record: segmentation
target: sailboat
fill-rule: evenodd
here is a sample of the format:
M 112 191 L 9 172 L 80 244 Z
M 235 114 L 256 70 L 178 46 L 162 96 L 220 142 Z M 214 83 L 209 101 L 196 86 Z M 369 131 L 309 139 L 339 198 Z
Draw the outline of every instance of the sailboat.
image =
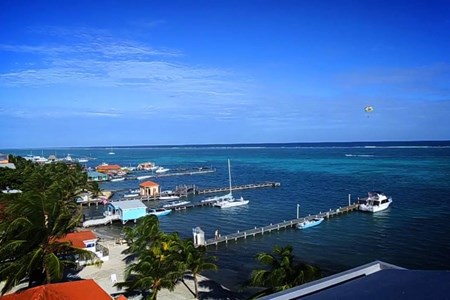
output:
M 244 200 L 243 196 L 239 197 L 241 198 L 235 199 L 232 194 L 231 175 L 230 161 L 228 158 L 228 163 L 229 183 L 229 194 L 222 196 L 223 199 L 218 202 L 214 204 L 214 206 L 222 208 L 227 208 L 245 205 L 249 203 L 249 200 Z
M 113 153 L 113 148 L 111 148 L 109 153 L 107 154 L 112 155 L 116 154 L 115 153 L 114 151 Z

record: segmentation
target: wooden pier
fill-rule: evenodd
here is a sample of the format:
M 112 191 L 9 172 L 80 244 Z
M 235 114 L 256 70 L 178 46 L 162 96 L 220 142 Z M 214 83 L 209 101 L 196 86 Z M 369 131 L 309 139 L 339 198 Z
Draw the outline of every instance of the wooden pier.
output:
M 250 189 L 261 188 L 274 187 L 278 187 L 282 185 L 278 182 L 263 182 L 265 183 L 245 184 L 247 185 L 232 186 L 231 189 L 234 190 L 241 190 Z M 220 188 L 212 188 L 196 189 L 196 194 L 204 194 L 211 193 L 228 192 L 230 189 L 230 187 L 222 187 Z
M 257 227 L 243 231 L 238 231 L 235 233 L 217 237 L 218 238 L 205 239 L 205 246 L 217 245 L 222 243 L 226 243 L 240 239 L 245 239 L 248 237 L 253 237 L 257 235 L 262 235 L 266 233 L 269 233 L 275 230 L 278 231 L 281 229 L 291 228 L 296 227 L 297 224 L 305 221 L 306 220 L 311 220 L 315 218 L 320 218 L 322 217 L 326 219 L 346 213 L 354 211 L 358 209 L 359 204 L 354 203 L 347 206 L 332 210 L 325 212 L 320 212 L 319 214 L 311 215 L 304 217 L 290 220 L 282 222 L 261 227 Z
M 145 178 L 143 179 L 153 178 L 166 177 L 173 176 L 194 175 L 212 173 L 216 171 L 216 169 L 203 168 L 198 168 L 194 169 L 186 170 L 181 170 L 176 172 L 160 173 L 143 173 L 139 176 L 128 176 L 124 179 L 129 180 L 143 180 L 138 178 L 141 177 L 145 176 Z

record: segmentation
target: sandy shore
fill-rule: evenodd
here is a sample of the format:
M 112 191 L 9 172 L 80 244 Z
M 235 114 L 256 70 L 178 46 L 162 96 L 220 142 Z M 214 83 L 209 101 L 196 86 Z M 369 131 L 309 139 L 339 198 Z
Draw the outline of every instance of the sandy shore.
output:
M 124 272 L 126 264 L 123 260 L 124 256 L 121 252 L 128 247 L 125 245 L 120 245 L 112 242 L 102 243 L 109 248 L 109 260 L 103 263 L 101 267 L 91 266 L 86 266 L 76 275 L 83 279 L 93 279 L 107 292 L 112 295 L 118 295 L 125 292 L 113 286 L 116 281 L 120 282 L 124 280 Z M 203 276 L 199 276 L 199 299 L 240 299 L 239 294 L 231 291 L 219 284 Z M 194 284 L 192 278 L 186 277 L 185 280 L 185 284 L 181 283 L 177 284 L 174 291 L 170 291 L 165 289 L 161 290 L 158 294 L 158 299 L 172 299 L 176 300 L 187 299 L 196 299 L 190 290 L 194 291 Z M 142 296 L 136 296 L 134 297 L 129 297 L 129 299 L 140 299 Z

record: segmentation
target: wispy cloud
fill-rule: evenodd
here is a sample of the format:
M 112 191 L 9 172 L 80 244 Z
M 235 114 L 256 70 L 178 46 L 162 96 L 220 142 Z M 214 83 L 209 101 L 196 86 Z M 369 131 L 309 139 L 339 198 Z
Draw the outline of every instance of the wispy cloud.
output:
M 43 43 L 38 45 L 12 44 L 0 44 L 0 51 L 27 54 L 40 64 L 23 64 L 16 69 L 0 73 L 0 84 L 12 86 L 25 85 L 31 86 L 54 85 L 116 87 L 120 86 L 145 88 L 169 94 L 200 94 L 212 96 L 231 96 L 242 95 L 244 89 L 232 72 L 222 70 L 218 68 L 193 65 L 173 60 L 183 54 L 179 50 L 155 48 L 141 42 L 113 37 L 108 32 L 91 30 L 85 28 L 74 29 L 55 28 L 51 27 L 44 30 L 36 30 L 32 33 L 47 34 L 58 38 L 58 43 L 50 42 L 56 39 L 43 39 Z

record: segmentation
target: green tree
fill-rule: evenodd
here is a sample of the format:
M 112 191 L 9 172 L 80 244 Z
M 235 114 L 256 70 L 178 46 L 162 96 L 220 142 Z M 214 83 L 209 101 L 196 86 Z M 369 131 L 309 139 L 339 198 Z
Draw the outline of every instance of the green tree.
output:
M 77 194 L 88 187 L 86 174 L 82 172 L 81 168 L 68 166 L 62 163 L 43 165 L 31 164 L 17 158 L 18 164 L 15 174 L 17 187 L 24 192 L 16 194 L 0 194 L 0 200 L 3 217 L 0 221 L 0 281 L 5 281 L 5 285 L 2 290 L 2 294 L 11 289 L 23 280 L 27 278 L 29 286 L 56 282 L 63 279 L 64 270 L 74 265 L 76 257 L 94 261 L 95 256 L 92 252 L 72 247 L 70 243 L 58 241 L 68 233 L 72 232 L 81 220 L 81 209 L 76 205 L 75 198 Z M 0 180 L 5 178 L 5 173 L 0 172 Z
M 179 251 L 176 252 L 180 255 L 181 268 L 184 272 L 188 272 L 192 274 L 194 282 L 194 295 L 197 299 L 199 298 L 198 287 L 198 280 L 197 276 L 204 270 L 217 270 L 217 265 L 212 262 L 217 258 L 211 257 L 206 255 L 206 247 L 195 247 L 193 241 L 189 239 L 180 240 L 179 245 Z
M 295 262 L 295 258 L 293 254 L 293 247 L 289 245 L 285 247 L 275 246 L 272 253 L 261 252 L 256 255 L 257 261 L 268 268 L 262 269 L 253 270 L 250 277 L 250 286 L 264 287 L 267 288 L 257 295 L 257 297 L 288 289 L 301 284 L 320 278 L 320 270 L 316 267 L 300 262 Z
M 125 238 L 129 246 L 123 253 L 127 255 L 126 259 L 129 263 L 125 271 L 125 280 L 114 285 L 120 288 L 124 288 L 129 292 L 138 290 L 142 292 L 145 299 L 157 299 L 157 294 L 163 287 L 173 291 L 178 280 L 182 275 L 180 268 L 180 262 L 176 259 L 178 258 L 179 240 L 178 234 L 167 234 L 160 231 L 158 221 L 155 216 L 150 215 L 139 219 L 137 225 L 133 228 L 127 228 L 125 231 Z

